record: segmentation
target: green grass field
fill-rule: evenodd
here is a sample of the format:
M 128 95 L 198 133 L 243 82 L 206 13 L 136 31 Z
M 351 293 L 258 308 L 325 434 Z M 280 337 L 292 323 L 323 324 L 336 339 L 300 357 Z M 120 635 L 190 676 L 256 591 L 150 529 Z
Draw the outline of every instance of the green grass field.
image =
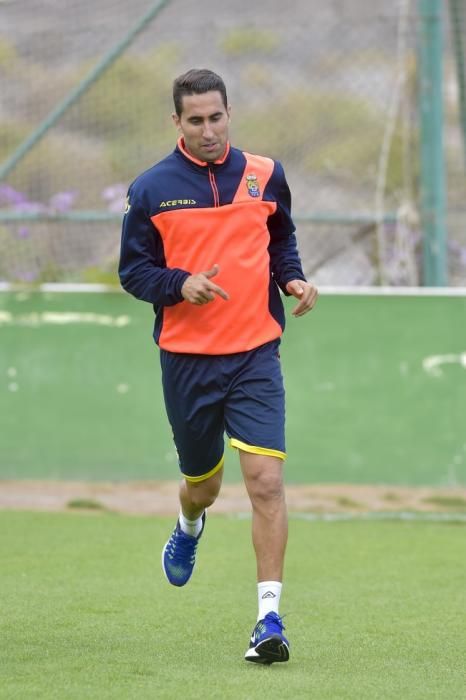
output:
M 188 587 L 175 590 L 164 579 L 159 565 L 160 551 L 173 525 L 172 519 L 121 516 L 104 513 L 90 515 L 0 512 L 0 585 L 2 596 L 0 663 L 0 698 L 30 699 L 195 699 L 202 698 L 242 700 L 272 698 L 358 699 L 457 699 L 466 697 L 464 654 L 466 646 L 465 523 L 409 522 L 311 522 L 292 519 L 282 606 L 292 654 L 289 664 L 260 667 L 242 661 L 256 613 L 256 592 L 249 520 L 212 515 L 199 550 L 198 567 Z

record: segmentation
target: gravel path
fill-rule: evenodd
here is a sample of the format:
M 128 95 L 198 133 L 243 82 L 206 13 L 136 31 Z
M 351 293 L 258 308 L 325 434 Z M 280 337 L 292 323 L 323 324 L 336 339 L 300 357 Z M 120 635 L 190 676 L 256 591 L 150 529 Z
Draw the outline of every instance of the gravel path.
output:
M 61 511 L 102 509 L 119 513 L 149 515 L 174 515 L 178 512 L 177 483 L 172 481 L 156 482 L 105 483 L 99 482 L 26 481 L 0 480 L 0 509 L 46 511 Z M 330 513 L 403 512 L 456 512 L 466 513 L 466 488 L 441 489 L 385 486 L 325 485 L 289 485 L 286 490 L 289 511 L 321 514 Z M 220 496 L 210 512 L 217 513 L 250 513 L 250 504 L 243 485 L 224 484 Z

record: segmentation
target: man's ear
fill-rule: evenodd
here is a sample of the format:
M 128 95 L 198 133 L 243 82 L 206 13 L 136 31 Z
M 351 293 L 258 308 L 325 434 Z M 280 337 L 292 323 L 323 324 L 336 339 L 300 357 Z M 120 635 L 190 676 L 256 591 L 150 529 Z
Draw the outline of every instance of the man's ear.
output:
M 181 125 L 180 118 L 176 113 L 172 113 L 172 119 L 174 123 L 176 128 L 180 131 L 181 131 Z

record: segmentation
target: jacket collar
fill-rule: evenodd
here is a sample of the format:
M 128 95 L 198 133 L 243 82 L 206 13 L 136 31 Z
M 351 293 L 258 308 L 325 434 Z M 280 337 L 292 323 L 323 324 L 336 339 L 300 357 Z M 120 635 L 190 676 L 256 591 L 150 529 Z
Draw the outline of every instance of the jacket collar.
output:
M 177 142 L 177 148 L 186 159 L 195 164 L 202 167 L 206 167 L 212 163 L 207 162 L 203 161 L 197 159 L 189 153 L 185 146 L 183 137 L 180 137 Z M 230 142 L 228 141 L 224 154 L 221 158 L 213 162 L 214 165 L 222 165 L 227 159 L 230 153 Z

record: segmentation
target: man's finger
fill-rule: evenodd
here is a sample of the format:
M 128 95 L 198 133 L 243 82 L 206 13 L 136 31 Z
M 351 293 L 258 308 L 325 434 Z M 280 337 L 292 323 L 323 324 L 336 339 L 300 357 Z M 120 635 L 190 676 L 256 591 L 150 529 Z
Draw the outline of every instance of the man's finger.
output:
M 304 290 L 299 284 L 295 284 L 294 286 L 293 284 L 293 291 L 294 295 L 298 297 L 302 297 Z
M 300 281 L 292 281 L 287 284 L 287 291 L 294 296 L 298 298 L 300 298 L 303 294 L 304 290 L 302 286 L 299 282 Z
M 219 286 L 212 283 L 210 283 L 209 287 L 209 291 L 213 292 L 225 300 L 229 300 L 229 296 L 227 292 L 222 288 Z
M 305 311 L 306 307 L 306 303 L 302 300 L 291 312 L 293 316 L 297 316 L 301 315 L 306 312 Z
M 311 310 L 310 309 L 301 304 L 298 304 L 292 311 L 292 315 L 296 317 L 297 317 L 304 315 L 307 311 Z
M 318 290 L 314 287 L 308 287 L 304 296 L 300 301 L 296 307 L 292 311 L 292 315 L 297 316 L 301 316 L 308 312 L 314 307 L 318 297 Z
M 202 274 L 209 279 L 214 276 L 218 274 L 219 270 L 219 268 L 218 264 L 214 264 L 210 270 L 200 273 Z
M 229 300 L 229 295 L 224 289 L 217 285 L 213 283 L 208 283 L 208 289 L 216 294 L 225 300 Z M 220 268 L 218 264 L 214 264 L 211 269 L 203 273 L 202 274 L 209 279 L 218 274 Z

